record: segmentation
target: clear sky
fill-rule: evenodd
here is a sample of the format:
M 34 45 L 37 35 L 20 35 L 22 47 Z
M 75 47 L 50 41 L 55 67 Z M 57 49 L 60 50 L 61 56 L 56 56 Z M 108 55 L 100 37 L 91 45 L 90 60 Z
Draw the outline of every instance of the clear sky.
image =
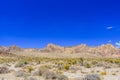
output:
M 70 46 L 77 45 L 83 43 L 85 43 L 91 46 L 94 46 L 102 44 L 110 43 L 115 44 L 119 44 L 120 38 L 120 0 L 1 0 L 0 3 L 0 45 L 8 46 L 11 45 L 17 45 L 23 47 L 32 47 L 39 48 L 44 47 L 49 43 L 54 43 L 63 46 Z

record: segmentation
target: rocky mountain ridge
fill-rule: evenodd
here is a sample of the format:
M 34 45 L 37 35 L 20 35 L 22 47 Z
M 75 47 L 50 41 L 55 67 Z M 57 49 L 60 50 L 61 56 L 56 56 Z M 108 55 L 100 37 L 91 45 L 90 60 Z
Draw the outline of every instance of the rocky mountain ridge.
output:
M 43 49 L 28 48 L 22 48 L 14 45 L 9 47 L 0 46 L 0 52 L 6 52 L 10 53 L 15 52 L 32 52 L 47 53 L 54 53 L 63 54 L 61 53 L 68 54 L 84 54 L 84 55 L 88 54 L 92 55 L 96 55 L 104 57 L 111 57 L 115 56 L 116 57 L 120 57 L 120 49 L 117 48 L 111 44 L 108 44 L 95 47 L 90 47 L 85 44 L 81 44 L 81 45 L 69 47 L 64 47 L 53 44 L 49 44 Z

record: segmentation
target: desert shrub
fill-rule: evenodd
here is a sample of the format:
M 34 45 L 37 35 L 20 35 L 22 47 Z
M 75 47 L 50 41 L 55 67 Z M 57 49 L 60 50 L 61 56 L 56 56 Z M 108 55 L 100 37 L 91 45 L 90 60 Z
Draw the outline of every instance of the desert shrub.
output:
M 70 69 L 72 73 L 74 73 L 79 69 L 77 67 L 73 66 L 71 66 Z
M 81 65 L 82 67 L 84 63 L 84 59 L 82 58 L 80 58 L 79 61 Z
M 58 78 L 58 80 L 68 80 L 68 77 L 64 75 L 60 75 Z
M 101 80 L 100 76 L 97 74 L 89 74 L 85 76 L 85 80 Z
M 51 71 L 49 71 L 45 72 L 42 76 L 46 79 L 53 79 L 51 80 L 56 79 L 58 78 L 58 75 L 55 73 Z
M 108 69 L 112 67 L 110 64 L 106 64 L 105 66 L 104 64 L 104 68 Z
M 28 66 L 27 68 L 29 72 L 33 71 L 35 69 L 31 66 Z
M 120 62 L 120 60 L 116 59 L 114 62 L 117 64 L 119 64 Z
M 57 66 L 58 70 L 62 70 L 63 69 L 63 65 L 59 65 Z
M 28 77 L 26 77 L 25 80 L 37 80 L 37 78 L 30 76 Z
M 25 76 L 25 73 L 21 70 L 17 71 L 15 73 L 16 78 L 17 77 L 21 77 Z
M 113 63 L 114 63 L 114 60 L 112 59 L 108 59 L 108 62 Z
M 41 67 L 49 69 L 53 68 L 51 66 L 53 65 L 45 65 Z
M 49 71 L 47 68 L 41 67 L 40 68 L 36 70 L 31 72 L 31 75 L 34 76 L 42 76 L 45 72 Z
M 31 76 L 41 76 L 39 74 L 39 70 L 34 70 L 36 71 L 31 71 Z
M 69 64 L 65 64 L 64 67 L 65 70 L 69 70 L 70 66 Z
M 97 64 L 97 61 L 93 60 L 92 63 L 93 65 Z
M 0 74 L 4 74 L 9 72 L 9 69 L 6 67 L 0 67 Z
M 72 59 L 71 62 L 73 65 L 76 64 L 77 64 L 77 60 L 76 59 Z
M 20 61 L 14 66 L 17 67 L 22 67 L 28 64 L 28 62 L 24 61 Z
M 45 72 L 50 71 L 48 69 L 44 67 L 40 67 L 39 70 L 39 75 L 42 76 Z
M 64 63 L 62 61 L 59 61 L 54 64 L 61 65 Z
M 107 72 L 106 71 L 102 71 L 101 74 L 101 75 L 105 76 L 103 75 L 107 75 Z
M 60 70 L 56 70 L 56 73 L 59 75 L 63 73 L 64 72 Z
M 112 75 L 116 75 L 116 73 L 112 73 Z
M 40 64 L 41 62 L 42 61 L 37 61 L 37 64 Z
M 7 80 L 4 78 L 0 78 L 0 80 Z
M 84 66 L 86 68 L 91 68 L 92 65 L 88 63 L 85 63 Z

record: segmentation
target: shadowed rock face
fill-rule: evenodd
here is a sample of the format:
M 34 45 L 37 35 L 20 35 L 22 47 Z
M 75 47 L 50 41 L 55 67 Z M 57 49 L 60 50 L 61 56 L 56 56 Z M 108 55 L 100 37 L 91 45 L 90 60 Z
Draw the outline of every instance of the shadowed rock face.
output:
M 28 52 L 33 52 L 48 53 L 57 53 L 72 54 L 76 54 L 76 53 L 84 55 L 88 54 L 91 55 L 96 55 L 104 57 L 120 57 L 120 49 L 117 48 L 110 44 L 103 45 L 95 47 L 90 47 L 85 44 L 82 44 L 77 46 L 67 47 L 63 47 L 56 45 L 52 44 L 48 44 L 44 49 L 40 50 L 41 49 L 29 48 L 27 49 L 21 48 L 17 46 L 11 46 L 7 48 L 8 47 L 2 47 L 1 45 L 0 50 L 0 52 L 13 52 L 17 51 L 17 52 L 21 51 Z

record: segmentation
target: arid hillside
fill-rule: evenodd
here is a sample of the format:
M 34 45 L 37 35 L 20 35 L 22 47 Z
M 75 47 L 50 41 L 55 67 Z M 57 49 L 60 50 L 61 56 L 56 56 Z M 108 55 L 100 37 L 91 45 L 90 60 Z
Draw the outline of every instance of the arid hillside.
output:
M 120 49 L 117 48 L 111 44 L 108 44 L 95 47 L 90 47 L 85 44 L 83 44 L 76 46 L 68 47 L 64 47 L 53 44 L 49 44 L 43 49 L 27 48 L 23 48 L 16 46 L 5 47 L 1 46 L 0 48 L 0 52 L 13 53 L 17 53 L 15 52 L 20 53 L 18 52 L 22 53 L 21 52 L 24 54 L 29 53 L 29 54 L 33 53 L 35 56 L 35 54 L 40 55 L 42 54 L 43 55 L 47 53 L 50 55 L 56 54 L 61 55 L 59 54 L 64 55 L 76 55 L 78 58 L 78 56 L 81 57 L 85 57 L 83 56 L 88 57 L 120 57 Z M 37 54 L 38 53 L 40 54 Z

